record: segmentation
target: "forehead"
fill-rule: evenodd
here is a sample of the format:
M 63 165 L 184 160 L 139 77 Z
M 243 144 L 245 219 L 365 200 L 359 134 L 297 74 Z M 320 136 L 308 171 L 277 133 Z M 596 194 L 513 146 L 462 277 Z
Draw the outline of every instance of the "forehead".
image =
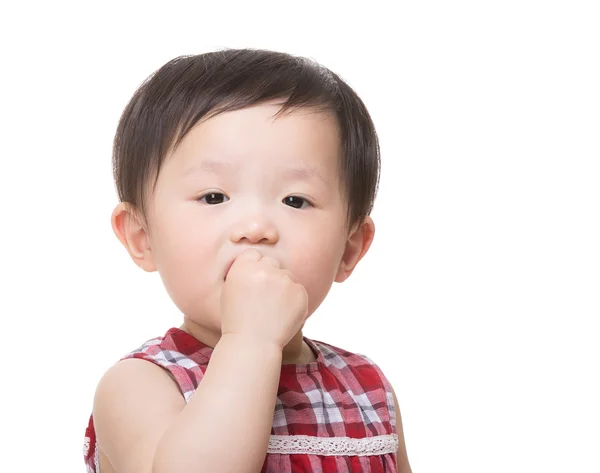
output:
M 280 104 L 270 103 L 233 111 L 225 112 L 202 121 L 191 129 L 165 163 L 170 168 L 168 172 L 173 176 L 183 176 L 193 168 L 201 167 L 205 163 L 214 163 L 238 170 L 247 168 L 278 169 L 285 171 L 292 167 L 296 169 L 305 168 L 319 173 L 327 180 L 337 180 L 340 146 L 339 131 L 334 117 L 329 113 L 303 108 L 275 116 L 280 109 Z

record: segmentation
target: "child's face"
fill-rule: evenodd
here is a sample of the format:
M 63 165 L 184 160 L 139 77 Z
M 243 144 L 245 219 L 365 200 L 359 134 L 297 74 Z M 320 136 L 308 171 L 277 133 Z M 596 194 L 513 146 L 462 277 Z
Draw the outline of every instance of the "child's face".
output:
M 347 246 L 348 235 L 345 217 L 346 205 L 342 195 L 338 170 L 340 147 L 338 129 L 331 115 L 301 110 L 272 119 L 279 107 L 273 103 L 221 114 L 199 124 L 187 134 L 177 150 L 164 162 L 149 207 L 149 225 L 148 238 L 153 268 L 158 270 L 172 299 L 187 318 L 216 332 L 220 330 L 220 297 L 225 275 L 233 260 L 246 249 L 252 247 L 280 262 L 281 268 L 289 270 L 296 281 L 306 288 L 309 298 L 309 315 L 322 303 L 334 280 L 342 281 L 348 275 L 339 268 Z

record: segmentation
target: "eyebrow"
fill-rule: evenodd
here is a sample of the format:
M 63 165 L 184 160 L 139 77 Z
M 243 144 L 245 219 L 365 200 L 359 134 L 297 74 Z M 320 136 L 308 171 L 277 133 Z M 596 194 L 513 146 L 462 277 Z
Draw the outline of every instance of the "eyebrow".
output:
M 203 161 L 187 169 L 184 173 L 184 177 L 199 172 L 204 172 L 212 174 L 217 174 L 231 173 L 237 171 L 238 167 L 232 164 L 218 161 Z
M 184 177 L 200 172 L 204 172 L 217 175 L 236 173 L 239 169 L 239 166 L 219 161 L 209 160 L 207 161 L 203 161 L 187 169 L 184 173 Z M 321 175 L 315 167 L 288 167 L 283 169 L 281 175 L 282 179 L 295 181 L 310 180 L 318 180 L 328 186 L 329 184 L 328 180 Z
M 282 174 L 282 178 L 289 180 L 301 181 L 302 180 L 319 180 L 326 185 L 329 185 L 329 182 L 320 174 L 316 168 L 310 167 L 291 167 L 285 169 Z

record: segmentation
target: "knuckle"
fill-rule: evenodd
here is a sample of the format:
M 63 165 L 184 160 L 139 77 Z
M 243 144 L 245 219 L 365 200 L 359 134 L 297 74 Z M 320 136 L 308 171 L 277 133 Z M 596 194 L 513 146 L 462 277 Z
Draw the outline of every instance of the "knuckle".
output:
M 260 283 L 265 283 L 269 281 L 270 277 L 269 271 L 264 268 L 261 268 L 254 273 L 254 280 Z
M 251 249 L 246 249 L 242 254 L 241 256 L 247 259 L 253 260 L 257 260 L 258 259 L 262 256 L 260 252 L 253 248 L 249 248 Z

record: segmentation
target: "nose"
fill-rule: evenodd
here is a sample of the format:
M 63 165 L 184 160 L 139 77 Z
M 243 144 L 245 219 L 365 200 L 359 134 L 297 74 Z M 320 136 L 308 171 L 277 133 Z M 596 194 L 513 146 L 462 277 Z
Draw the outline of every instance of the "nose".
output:
M 279 234 L 273 222 L 263 215 L 254 214 L 248 216 L 236 223 L 232 229 L 230 237 L 233 243 L 271 244 L 276 243 L 279 238 Z

